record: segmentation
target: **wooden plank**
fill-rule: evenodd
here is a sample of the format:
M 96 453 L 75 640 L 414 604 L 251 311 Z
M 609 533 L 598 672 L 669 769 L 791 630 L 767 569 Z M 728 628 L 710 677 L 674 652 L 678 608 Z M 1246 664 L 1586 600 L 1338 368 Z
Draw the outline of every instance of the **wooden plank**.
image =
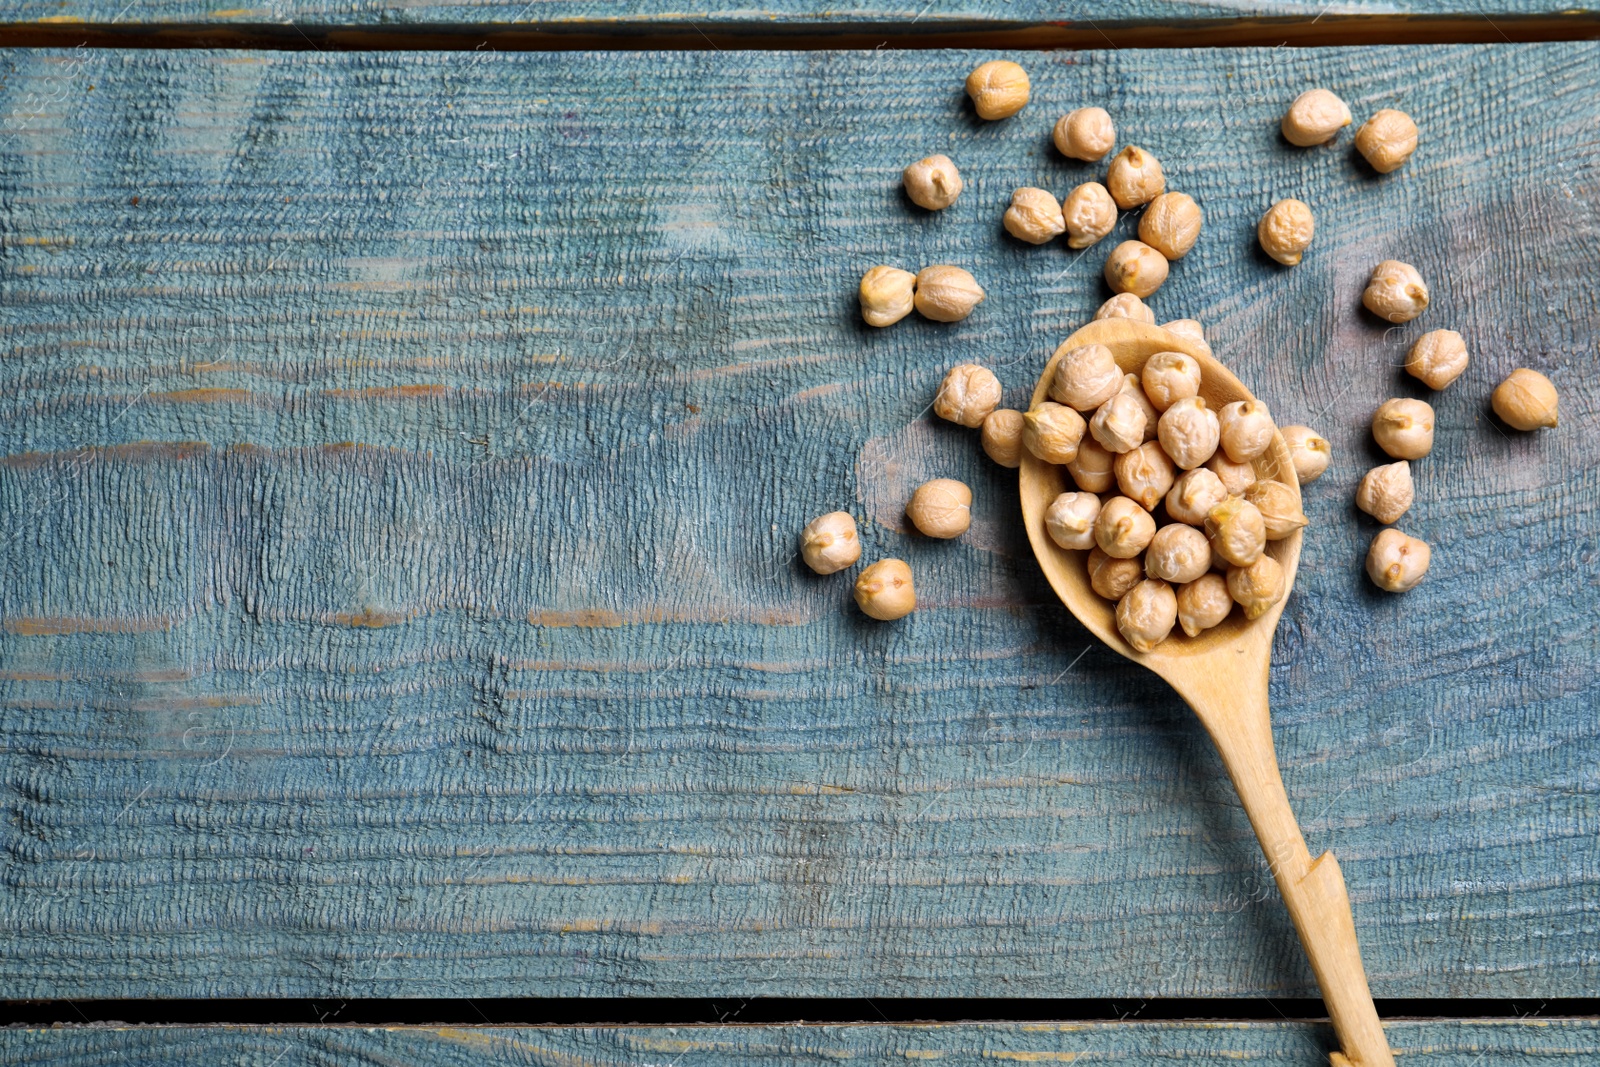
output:
M 1205 206 L 1208 232 L 1153 301 L 1160 315 L 1205 319 L 1218 351 L 1286 422 L 1311 421 L 1334 441 L 1337 466 L 1307 494 L 1313 527 L 1277 645 L 1273 692 L 1280 762 L 1311 847 L 1339 854 L 1377 996 L 1586 996 L 1599 987 L 1600 757 L 1596 467 L 1597 47 L 1110 53 L 1039 57 L 1036 110 L 1001 126 L 967 118 L 956 85 L 972 54 L 521 55 L 13 53 L 0 57 L 0 344 L 0 597 L 0 770 L 6 790 L 0 994 L 9 997 L 519 995 L 1306 995 L 1312 982 L 1249 830 L 1203 734 L 1165 688 L 1095 644 L 1050 598 L 1016 524 L 1015 479 L 926 409 L 945 366 L 972 357 L 995 364 L 1017 403 L 1054 346 L 1102 300 L 1101 257 L 1010 243 L 997 223 L 1012 187 L 1041 182 L 1063 191 L 1092 172 L 1053 156 L 1046 131 L 1062 107 L 1098 100 Z M 1410 336 L 1443 325 L 1466 334 L 1475 364 L 1438 402 L 1439 433 L 1405 526 L 1435 545 L 1433 574 L 1404 599 L 1373 592 L 1359 566 L 1373 529 L 1348 503 L 1372 455 L 1364 425 L 1381 398 L 1414 391 L 1395 368 Z M 896 627 L 862 621 L 842 579 L 817 580 L 793 560 L 794 533 L 811 515 L 842 506 L 861 516 L 868 557 L 899 553 L 921 574 L 922 611 Z M 1361 114 L 1396 103 L 1420 118 L 1424 145 L 1406 170 L 1376 179 L 1348 150 L 1291 151 L 1275 132 L 1283 101 L 1312 83 L 1337 87 Z M 853 291 L 864 266 L 965 263 L 993 295 L 967 323 L 861 327 Z M 1518 362 L 1545 369 L 1564 391 L 1560 430 L 1508 436 L 1484 414 L 1489 387 Z M 1416 262 L 1434 285 L 1435 307 L 1413 326 L 1386 333 L 1357 309 L 1365 271 L 1391 254 Z M 899 532 L 908 488 L 937 473 L 976 487 L 975 530 L 959 543 L 930 545 Z M 1276 196 L 1317 205 L 1320 236 L 1305 264 L 1282 272 L 1253 251 L 1254 219 Z M 959 205 L 937 218 L 910 212 L 896 185 L 906 159 L 950 152 L 971 182 Z

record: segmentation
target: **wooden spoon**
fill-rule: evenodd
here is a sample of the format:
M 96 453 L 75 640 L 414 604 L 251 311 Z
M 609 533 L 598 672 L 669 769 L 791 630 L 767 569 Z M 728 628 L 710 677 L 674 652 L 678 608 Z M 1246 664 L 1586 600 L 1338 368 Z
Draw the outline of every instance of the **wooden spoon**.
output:
M 1373 1003 L 1362 964 L 1350 904 L 1338 864 L 1330 851 L 1312 860 L 1290 807 L 1275 758 L 1269 717 L 1268 682 L 1272 636 L 1295 576 L 1301 543 L 1300 531 L 1267 547 L 1285 571 L 1285 597 L 1261 617 L 1247 621 L 1237 610 L 1218 626 L 1190 639 L 1179 630 L 1149 653 L 1140 653 L 1122 639 L 1114 620 L 1115 605 L 1093 592 L 1086 569 L 1086 552 L 1061 549 L 1048 534 L 1044 514 L 1059 493 L 1074 490 L 1063 468 L 1023 453 L 1020 474 L 1021 498 L 1028 536 L 1043 571 L 1062 601 L 1087 628 L 1119 653 L 1159 674 L 1193 708 L 1216 745 L 1258 838 L 1316 976 L 1343 1051 L 1330 1054 L 1332 1067 L 1393 1067 L 1394 1062 Z M 1215 411 L 1230 402 L 1253 398 L 1236 377 L 1188 339 L 1154 326 L 1123 319 L 1095 321 L 1070 337 L 1067 348 L 1096 343 L 1108 346 L 1124 372 L 1139 373 L 1148 357 L 1160 351 L 1182 351 L 1199 361 L 1204 376 L 1200 394 Z M 1254 463 L 1259 477 L 1279 480 L 1299 491 L 1293 464 L 1281 435 L 1276 435 L 1270 449 Z M 1034 393 L 1033 404 L 1045 402 L 1056 360 L 1052 359 Z

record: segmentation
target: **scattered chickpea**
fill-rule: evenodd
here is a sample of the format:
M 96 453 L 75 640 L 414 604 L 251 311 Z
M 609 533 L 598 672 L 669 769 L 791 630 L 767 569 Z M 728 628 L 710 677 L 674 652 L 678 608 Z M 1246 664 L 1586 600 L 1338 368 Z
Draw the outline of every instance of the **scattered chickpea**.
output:
M 1045 520 L 1047 530 L 1053 541 L 1063 549 L 1074 550 L 1089 550 L 1095 547 L 1095 524 L 1101 510 L 1101 502 L 1096 494 L 1088 492 L 1061 493 L 1046 511 Z
M 1114 468 L 1118 484 L 1123 494 L 1136 501 L 1146 509 L 1152 509 L 1164 498 L 1175 482 L 1176 470 L 1172 461 L 1156 441 L 1151 441 L 1117 457 Z
M 1214 507 L 1227 499 L 1230 494 L 1214 472 L 1203 466 L 1184 472 L 1175 482 L 1165 498 L 1168 515 L 1175 520 L 1196 527 L 1203 526 L 1207 516 Z
M 1442 390 L 1460 376 L 1468 366 L 1469 358 L 1463 337 L 1456 331 L 1441 329 L 1427 332 L 1417 339 L 1409 349 L 1405 364 L 1405 371 L 1435 390 Z
M 1135 146 L 1126 147 L 1113 158 L 1109 166 L 1105 186 L 1119 209 L 1128 210 L 1146 204 L 1165 190 L 1165 178 L 1160 162 L 1155 156 Z
M 1112 557 L 1096 546 L 1091 551 L 1087 561 L 1087 568 L 1090 578 L 1091 586 L 1098 595 L 1110 601 L 1117 601 L 1144 578 L 1143 567 L 1139 559 Z
M 1211 510 L 1207 517 L 1205 527 L 1215 555 L 1237 567 L 1249 566 L 1261 555 L 1266 541 L 1264 520 L 1259 510 L 1241 496 L 1231 496 Z
M 985 120 L 999 120 L 1015 115 L 1028 103 L 1031 87 L 1028 75 L 1020 65 L 1011 61 L 998 60 L 982 63 L 968 75 L 965 84 L 966 92 L 972 100 L 978 115 Z
M 1267 540 L 1272 541 L 1285 539 L 1298 530 L 1307 526 L 1309 521 L 1302 510 L 1298 493 L 1286 483 L 1262 478 L 1246 488 L 1243 494 L 1244 499 L 1255 506 L 1262 516 Z
M 840 511 L 819 516 L 806 525 L 801 534 L 801 554 L 805 563 L 819 575 L 831 574 L 849 567 L 859 560 L 861 552 L 856 523 L 848 513 Z
M 859 286 L 859 298 L 863 319 L 872 327 L 886 327 L 906 317 L 913 309 L 916 276 L 910 272 L 885 265 L 871 267 L 863 276 Z
M 1114 146 L 1116 134 L 1112 119 L 1104 109 L 1097 107 L 1078 108 L 1060 118 L 1054 126 L 1052 135 L 1055 146 L 1066 157 L 1090 162 L 1099 161 Z
M 1186 471 L 1199 467 L 1216 453 L 1219 441 L 1219 419 L 1202 397 L 1194 396 L 1176 401 L 1161 415 L 1158 426 L 1158 437 L 1161 446 L 1177 467 Z
M 1194 200 L 1186 194 L 1178 192 L 1163 192 L 1151 201 L 1141 217 L 1138 230 L 1140 240 L 1155 249 L 1168 260 L 1180 259 L 1190 251 L 1196 242 L 1202 229 L 1203 213 Z
M 958 480 L 942 478 L 927 481 L 915 490 L 906 508 L 906 514 L 918 531 L 927 536 L 939 539 L 950 539 L 958 537 L 970 528 L 972 493 L 968 486 Z
M 1418 128 L 1408 114 L 1392 109 L 1382 109 L 1377 112 L 1360 127 L 1355 136 L 1355 146 L 1372 167 L 1381 173 L 1389 173 L 1404 165 L 1416 150 L 1418 139 Z
M 1128 591 L 1118 603 L 1115 615 L 1119 631 L 1127 642 L 1138 652 L 1149 653 L 1169 635 L 1176 621 L 1177 613 L 1176 595 L 1169 583 L 1155 579 L 1145 579 Z
M 1043 244 L 1064 232 L 1066 228 L 1061 205 L 1050 192 L 1034 187 L 1023 187 L 1013 191 L 1011 204 L 1004 214 L 1003 225 L 1012 236 L 1031 244 Z
M 1129 292 L 1142 298 L 1152 295 L 1168 277 L 1168 261 L 1159 251 L 1142 241 L 1128 240 L 1118 245 L 1108 257 L 1104 267 L 1104 276 L 1109 286 L 1116 292 Z
M 1144 392 L 1139 375 L 1128 373 L 1123 376 L 1123 383 L 1119 395 L 1131 397 L 1134 403 L 1138 405 L 1145 418 L 1145 427 L 1142 441 L 1156 440 L 1158 436 L 1158 427 L 1160 415 Z
M 1391 464 L 1382 465 L 1369 470 L 1358 485 L 1356 500 L 1357 507 L 1386 525 L 1396 522 L 1409 508 L 1414 500 L 1414 486 L 1408 461 L 1402 460 Z
M 924 316 L 935 321 L 952 322 L 966 318 L 985 298 L 986 294 L 970 273 L 961 268 L 948 265 L 938 265 L 925 268 L 916 275 L 915 308 Z
M 1197 396 L 1202 380 L 1202 371 L 1199 362 L 1194 357 L 1182 352 L 1168 351 L 1151 354 L 1142 369 L 1141 378 L 1146 395 L 1159 412 L 1164 412 L 1179 400 Z
M 1188 636 L 1193 637 L 1221 623 L 1230 613 L 1234 603 L 1225 578 L 1222 574 L 1209 573 L 1179 587 L 1176 594 L 1179 624 Z
M 1559 398 L 1556 388 L 1545 375 L 1527 368 L 1517 368 L 1493 390 L 1491 400 L 1492 408 L 1502 421 L 1514 429 L 1526 431 L 1557 427 Z
M 1154 325 L 1155 317 L 1153 311 L 1134 293 L 1119 293 L 1103 303 L 1093 317 L 1094 321 L 1122 318 Z
M 932 211 L 942 210 L 952 205 L 964 189 L 964 182 L 955 164 L 945 155 L 937 154 L 925 158 L 909 165 L 904 169 L 902 177 L 904 187 L 910 199 L 919 206 Z
M 1425 575 L 1431 562 L 1431 550 L 1427 543 L 1391 527 L 1380 531 L 1371 544 L 1366 561 L 1366 570 L 1372 581 L 1381 589 L 1391 592 L 1405 592 L 1415 587 Z
M 1226 580 L 1230 595 L 1242 608 L 1247 620 L 1256 620 L 1281 600 L 1285 593 L 1285 578 L 1281 565 L 1272 557 L 1263 553 L 1248 565 L 1229 567 Z
M 1314 239 L 1315 225 L 1310 206 L 1297 199 L 1287 198 L 1278 201 L 1271 206 L 1258 222 L 1257 234 L 1260 247 L 1270 258 L 1283 265 L 1293 266 L 1301 262 L 1304 253 Z
M 1027 451 L 1039 459 L 1049 463 L 1066 464 L 1076 458 L 1086 430 L 1086 423 L 1080 414 L 1070 407 L 1047 400 L 1024 414 L 1022 441 Z
M 1295 99 L 1281 121 L 1283 137 L 1295 146 L 1307 147 L 1325 143 L 1333 139 L 1339 130 L 1352 122 L 1352 115 L 1346 104 L 1331 91 L 1319 88 L 1304 92 Z
M 1068 246 L 1074 250 L 1092 246 L 1110 233 L 1117 220 L 1117 206 L 1108 190 L 1098 182 L 1089 182 L 1078 185 L 1070 192 L 1063 205 L 1063 215 L 1068 235 Z
M 1371 312 L 1381 318 L 1394 323 L 1408 322 L 1420 315 L 1429 305 L 1429 289 L 1414 266 L 1396 260 L 1384 260 L 1374 269 L 1363 292 L 1362 302 Z
M 951 368 L 944 377 L 934 400 L 933 410 L 939 417 L 969 428 L 977 428 L 998 406 L 1002 396 L 1001 384 L 992 372 L 978 364 L 964 363 Z
M 1098 343 L 1069 348 L 1065 342 L 1056 351 L 1056 363 L 1048 394 L 1054 400 L 1081 411 L 1094 411 L 1119 391 L 1123 382 L 1123 374 L 1109 348 Z
M 858 575 L 854 585 L 854 597 L 861 611 L 870 617 L 883 621 L 892 621 L 910 614 L 917 605 L 911 571 L 907 563 L 898 559 L 884 559 L 871 564 Z
M 1241 495 L 1247 487 L 1258 479 L 1253 465 L 1249 462 L 1236 462 L 1229 458 L 1225 451 L 1220 450 L 1203 466 L 1216 475 L 1230 495 Z
M 1231 460 L 1237 463 L 1247 462 L 1263 454 L 1271 445 L 1276 429 L 1267 406 L 1258 399 L 1235 401 L 1224 406 L 1219 413 L 1221 448 Z
M 1096 493 L 1106 493 L 1116 484 L 1114 472 L 1115 454 L 1106 449 L 1091 437 L 1082 439 L 1076 458 L 1066 464 L 1068 472 L 1081 490 Z
M 1188 319 L 1178 319 L 1161 324 L 1162 328 L 1168 331 L 1193 342 L 1197 346 L 1209 357 L 1213 355 L 1211 347 L 1205 338 L 1202 324 L 1198 320 Z
M 1123 496 L 1114 496 L 1103 503 L 1095 522 L 1094 537 L 1096 545 L 1108 555 L 1119 558 L 1136 558 L 1150 543 L 1156 531 L 1154 519 L 1147 510 L 1133 500 Z
M 1386 401 L 1377 409 L 1372 420 L 1372 430 L 1375 441 L 1390 456 L 1398 459 L 1415 460 L 1425 457 L 1431 451 L 1434 434 L 1434 412 L 1432 407 L 1424 401 L 1406 398 L 1395 398 Z
M 981 431 L 981 441 L 983 449 L 992 460 L 1003 467 L 1014 469 L 1020 467 L 1024 418 L 1021 412 L 1011 409 L 998 409 L 989 413 L 983 420 Z
M 1331 446 L 1327 440 L 1308 427 L 1302 425 L 1283 428 L 1280 432 L 1288 448 L 1300 484 L 1305 485 L 1314 481 L 1326 471 L 1331 459 Z
M 1125 453 L 1142 444 L 1145 439 L 1146 420 L 1144 410 L 1136 399 L 1128 393 L 1119 391 L 1101 405 L 1089 421 L 1089 432 L 1093 439 L 1109 451 L 1118 454 Z
M 1211 548 L 1206 536 L 1195 527 L 1179 523 L 1172 523 L 1158 529 L 1145 553 L 1145 568 L 1147 576 L 1178 584 L 1194 581 L 1209 571 L 1211 564 Z

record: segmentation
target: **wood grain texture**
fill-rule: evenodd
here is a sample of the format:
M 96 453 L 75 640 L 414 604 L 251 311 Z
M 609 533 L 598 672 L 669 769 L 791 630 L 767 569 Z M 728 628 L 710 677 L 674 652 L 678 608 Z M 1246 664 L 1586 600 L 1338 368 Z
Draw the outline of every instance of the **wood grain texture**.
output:
M 1100 100 L 1205 208 L 1207 232 L 1153 300 L 1159 316 L 1202 318 L 1220 357 L 1287 422 L 1310 421 L 1334 442 L 1336 466 L 1305 495 L 1312 526 L 1273 654 L 1278 757 L 1310 848 L 1339 854 L 1376 996 L 1581 996 L 1600 988 L 1600 720 L 1595 367 L 1599 236 L 1594 45 L 1488 49 L 1054 55 L 1035 64 L 1037 110 L 998 126 L 970 118 L 958 89 L 972 54 L 425 55 L 10 53 L 0 56 L 0 591 L 1 995 L 15 997 L 322 995 L 1305 995 L 1311 980 L 1248 826 L 1202 730 L 1166 687 L 1089 638 L 1045 587 L 1019 523 L 1015 478 L 926 408 L 948 364 L 985 360 L 1021 404 L 1050 351 L 1103 300 L 1102 256 L 1010 242 L 998 223 L 1012 187 L 1039 182 L 1063 192 L 1092 173 L 1048 148 L 1049 120 L 1067 104 Z M 1350 506 L 1378 401 L 1417 393 L 1396 367 L 1411 336 L 1446 325 L 1466 335 L 1475 363 L 1437 402 L 1439 431 L 1404 527 L 1434 545 L 1433 573 L 1403 599 L 1375 592 L 1360 571 L 1373 526 Z M 807 518 L 843 506 L 859 515 L 868 559 L 896 553 L 918 568 L 922 610 L 892 627 L 856 615 L 845 578 L 817 579 L 795 561 L 794 537 Z M 1424 146 L 1404 171 L 1375 178 L 1348 149 L 1290 150 L 1275 130 L 1285 100 L 1325 82 L 1363 113 L 1393 103 L 1420 117 Z M 875 262 L 965 264 L 992 295 L 965 323 L 862 327 L 854 302 L 859 273 Z M 1504 433 L 1486 413 L 1489 388 L 1515 363 L 1546 371 L 1564 392 L 1559 431 Z M 930 544 L 901 532 L 909 487 L 937 473 L 975 487 L 977 519 L 961 542 Z M 1365 273 L 1391 254 L 1416 263 L 1435 288 L 1427 316 L 1388 333 L 1358 309 Z M 1284 194 L 1318 206 L 1318 243 L 1291 272 L 1253 250 L 1255 218 Z M 968 191 L 940 216 L 914 213 L 896 184 L 904 162 L 940 150 L 966 168 Z

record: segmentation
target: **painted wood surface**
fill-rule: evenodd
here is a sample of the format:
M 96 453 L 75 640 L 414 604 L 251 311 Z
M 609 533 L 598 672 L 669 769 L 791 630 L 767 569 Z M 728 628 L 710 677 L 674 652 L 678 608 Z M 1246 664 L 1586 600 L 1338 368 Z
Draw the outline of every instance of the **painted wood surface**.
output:
M 1048 148 L 1049 122 L 1066 106 L 1100 101 L 1205 209 L 1207 230 L 1152 304 L 1206 321 L 1216 351 L 1287 423 L 1309 421 L 1333 440 L 1336 466 L 1306 493 L 1312 526 L 1274 652 L 1277 754 L 1310 847 L 1339 855 L 1376 996 L 1586 996 L 1600 987 L 1600 720 L 1595 367 L 1600 236 L 1595 45 L 1410 50 L 1099 53 L 1039 57 L 1034 108 L 1002 125 L 975 121 L 958 90 L 973 54 L 321 54 L 11 53 L 0 56 L 0 515 L 0 779 L 3 783 L 0 994 L 9 997 L 328 995 L 1306 995 L 1311 978 L 1241 810 L 1202 731 L 1169 690 L 1092 640 L 1049 594 L 1019 524 L 1015 477 L 926 410 L 945 367 L 968 358 L 994 365 L 1018 404 L 1054 347 L 1103 300 L 1102 256 L 1011 242 L 998 221 L 1012 187 L 1038 182 L 1062 192 L 1095 173 Z M 1439 432 L 1403 527 L 1433 543 L 1433 572 L 1405 598 L 1376 593 L 1360 570 L 1374 527 L 1350 506 L 1378 401 L 1418 393 L 1396 368 L 1411 336 L 1446 325 L 1466 335 L 1474 365 L 1437 403 Z M 868 559 L 899 554 L 917 569 L 922 609 L 893 627 L 862 620 L 845 577 L 815 578 L 795 561 L 794 535 L 810 516 L 843 506 L 860 516 Z M 1404 106 L 1425 130 L 1413 163 L 1380 179 L 1348 147 L 1290 150 L 1275 131 L 1283 103 L 1307 84 L 1333 85 L 1358 111 Z M 859 273 L 875 262 L 966 264 L 992 295 L 966 323 L 864 328 L 854 305 Z M 1504 432 L 1486 413 L 1489 388 L 1516 363 L 1544 370 L 1563 391 L 1561 428 L 1532 436 Z M 961 477 L 977 492 L 973 532 L 936 545 L 905 535 L 899 511 L 911 487 L 933 474 Z M 1358 310 L 1364 274 L 1387 255 L 1415 262 L 1435 288 L 1432 310 L 1390 332 Z M 1317 205 L 1318 242 L 1300 267 L 1282 271 L 1253 250 L 1255 218 L 1285 194 Z M 953 155 L 970 181 L 958 205 L 937 217 L 912 210 L 896 184 L 903 163 L 936 150 Z

